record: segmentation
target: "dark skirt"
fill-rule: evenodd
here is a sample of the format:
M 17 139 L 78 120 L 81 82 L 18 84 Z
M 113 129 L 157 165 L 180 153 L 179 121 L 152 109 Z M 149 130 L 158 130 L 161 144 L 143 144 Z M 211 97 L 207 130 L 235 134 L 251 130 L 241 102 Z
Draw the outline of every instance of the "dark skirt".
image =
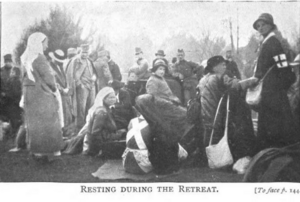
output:
M 291 110 L 286 92 L 284 90 L 275 93 L 271 93 L 263 95 L 261 106 L 259 113 L 258 120 L 258 130 L 257 134 L 258 138 L 258 143 L 257 152 L 267 148 L 276 147 L 283 147 L 300 141 L 300 137 L 299 132 L 296 127 Z

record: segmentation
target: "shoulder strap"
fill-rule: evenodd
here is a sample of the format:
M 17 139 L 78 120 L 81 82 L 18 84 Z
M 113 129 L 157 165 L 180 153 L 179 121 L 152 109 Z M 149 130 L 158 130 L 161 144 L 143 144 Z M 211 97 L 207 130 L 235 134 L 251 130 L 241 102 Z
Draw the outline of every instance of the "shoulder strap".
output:
M 214 131 L 215 126 L 217 117 L 218 116 L 221 104 L 226 94 L 224 94 L 221 98 L 218 104 L 217 111 L 216 110 L 214 121 L 212 130 L 210 138 L 209 145 L 213 144 L 212 143 L 212 142 Z
M 276 65 L 275 63 L 271 68 L 268 69 L 268 70 L 262 78 L 261 80 L 262 82 L 269 73 Z

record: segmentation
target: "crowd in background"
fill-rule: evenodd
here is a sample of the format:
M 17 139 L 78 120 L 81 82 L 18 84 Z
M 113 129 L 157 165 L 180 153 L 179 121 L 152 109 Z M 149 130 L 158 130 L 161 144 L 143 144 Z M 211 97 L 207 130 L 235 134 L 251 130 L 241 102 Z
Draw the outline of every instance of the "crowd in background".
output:
M 200 64 L 185 60 L 185 51 L 179 48 L 176 55 L 170 63 L 166 58 L 163 50 L 158 50 L 155 54 L 156 58 L 151 64 L 144 58 L 142 48 L 135 48 L 135 60 L 129 69 L 127 81 L 122 83 L 122 75 L 119 67 L 112 59 L 108 50 L 101 50 L 90 54 L 89 44 L 82 44 L 80 48 L 69 47 L 66 58 L 63 51 L 58 49 L 44 56 L 44 52 L 48 47 L 48 37 L 40 32 L 33 33 L 28 39 L 27 46 L 21 58 L 21 69 L 13 66 L 12 55 L 4 55 L 5 66 L 1 68 L 1 119 L 11 124 L 11 137 L 16 137 L 16 147 L 10 151 L 29 150 L 38 162 L 47 163 L 50 156 L 60 156 L 62 152 L 66 154 L 82 154 L 94 156 L 104 155 L 108 143 L 121 141 L 125 149 L 130 129 L 129 125 L 133 124 L 133 120 L 139 118 L 137 125 L 146 122 L 151 131 L 135 140 L 137 145 L 146 143 L 148 155 L 139 154 L 151 163 L 156 174 L 166 174 L 178 171 L 183 154 L 190 159 L 201 164 L 207 163 L 205 148 L 211 144 L 219 142 L 224 134 L 224 128 L 228 129 L 228 142 L 235 164 L 243 162 L 243 174 L 255 155 L 267 148 L 282 148 L 300 142 L 297 109 L 299 112 L 299 92 L 293 91 L 296 96 L 288 97 L 287 92 L 295 81 L 299 83 L 299 76 L 296 77 L 297 70 L 292 70 L 292 65 L 300 67 L 297 62 L 290 65 L 280 41 L 273 33 L 277 28 L 270 14 L 263 14 L 253 23 L 253 28 L 259 32 L 263 37 L 256 63 L 253 77 L 241 81 L 241 75 L 232 55 L 232 50 L 227 50 L 226 57 L 214 56 Z M 246 90 L 256 85 L 264 76 L 271 69 L 264 82 L 261 103 L 258 110 L 258 126 L 256 132 L 253 126 L 250 106 L 245 102 Z M 226 111 L 230 111 L 229 124 L 225 126 Z M 225 105 L 229 99 L 229 110 Z M 191 113 L 197 113 L 191 120 Z M 290 102 L 296 103 L 292 109 Z M 143 131 L 141 126 L 138 130 Z

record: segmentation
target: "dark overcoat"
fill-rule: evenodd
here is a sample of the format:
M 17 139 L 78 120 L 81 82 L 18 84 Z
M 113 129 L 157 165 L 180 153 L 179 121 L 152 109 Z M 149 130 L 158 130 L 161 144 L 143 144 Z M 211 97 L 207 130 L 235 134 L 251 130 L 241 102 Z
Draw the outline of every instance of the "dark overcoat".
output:
M 258 129 L 257 133 L 259 146 L 258 146 L 257 151 L 271 147 L 282 147 L 299 141 L 300 139 L 299 130 L 297 135 L 297 133 L 287 95 L 287 90 L 294 81 L 290 76 L 291 70 L 287 63 L 283 48 L 273 32 L 271 32 L 265 39 L 262 44 L 261 49 L 259 54 L 255 71 L 255 77 L 261 79 L 272 66 L 275 66 L 266 77 L 263 84 L 261 105 L 259 110 L 258 123 Z

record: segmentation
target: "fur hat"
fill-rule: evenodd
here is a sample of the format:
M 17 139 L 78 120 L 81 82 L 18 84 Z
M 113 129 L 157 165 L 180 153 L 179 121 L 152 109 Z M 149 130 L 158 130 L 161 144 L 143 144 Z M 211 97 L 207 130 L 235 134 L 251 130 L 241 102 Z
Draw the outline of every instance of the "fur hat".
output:
M 70 56 L 76 55 L 77 53 L 77 52 L 76 48 L 69 48 L 67 51 L 67 55 Z
M 98 57 L 104 57 L 107 56 L 105 57 L 109 56 L 109 52 L 106 50 L 102 50 L 97 53 L 98 55 Z
M 135 55 L 142 53 L 143 53 L 141 48 L 137 47 L 135 49 Z
M 165 67 L 165 71 L 168 71 L 168 67 L 166 63 L 163 59 L 157 59 L 155 60 L 154 60 L 152 69 L 150 70 L 153 72 L 155 72 L 158 68 L 158 67 L 162 66 Z
M 253 28 L 257 30 L 256 25 L 257 22 L 259 21 L 263 21 L 268 24 L 272 25 L 273 27 L 277 26 L 274 24 L 274 21 L 272 15 L 268 13 L 265 13 L 261 14 L 257 20 L 253 23 Z
M 81 48 L 82 51 L 80 52 L 84 53 L 88 53 L 89 51 L 89 44 L 83 44 L 82 43 Z
M 12 62 L 12 55 L 11 54 L 7 54 L 5 55 L 4 56 L 4 61 L 7 62 Z
M 181 53 L 185 54 L 184 50 L 182 49 L 178 49 L 178 54 Z

